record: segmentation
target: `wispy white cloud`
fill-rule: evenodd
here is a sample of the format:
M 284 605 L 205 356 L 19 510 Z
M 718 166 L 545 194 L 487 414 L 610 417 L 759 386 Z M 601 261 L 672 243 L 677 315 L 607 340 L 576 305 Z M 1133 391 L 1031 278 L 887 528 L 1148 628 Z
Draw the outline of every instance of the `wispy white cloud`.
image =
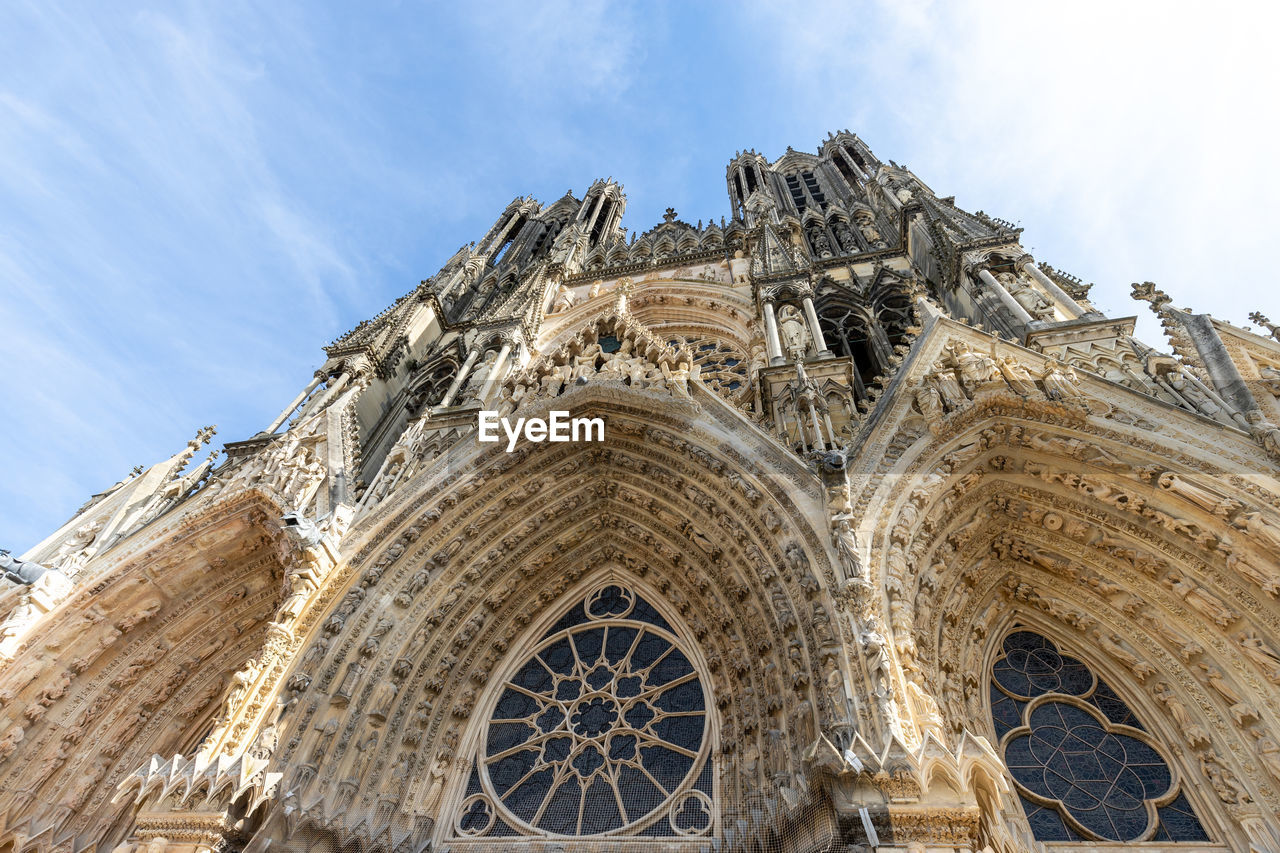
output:
M 0 467 L 12 487 L 0 496 L 0 548 L 37 541 L 89 495 L 137 464 L 169 456 L 203 423 L 218 422 L 225 440 L 254 433 L 323 358 L 319 346 L 429 276 L 461 244 L 479 236 L 511 197 L 531 193 L 547 202 L 609 174 L 628 183 L 627 226 L 643 231 L 672 203 L 689 219 L 727 213 L 722 169 L 735 149 L 816 148 L 824 131 L 846 126 L 962 204 L 1023 222 L 1026 241 L 1043 259 L 1098 282 L 1099 302 L 1126 313 L 1128 281 L 1152 278 L 1183 302 L 1236 319 L 1269 301 L 1270 196 L 1279 189 L 1272 154 L 1278 60 L 1267 41 L 1278 14 L 1267 6 L 1225 6 L 1195 17 L 1170 14 L 1168 4 L 838 3 L 722 5 L 583 2 L 332 6 L 285 2 L 264 5 L 63 7 L 56 2 L 0 5 L 0 305 L 11 369 L 0 373 L 0 393 L 18 416 L 0 420 Z
M 1264 305 L 1279 313 L 1271 283 L 1258 262 L 1274 242 L 1268 199 L 1280 189 L 1280 164 L 1269 150 L 1278 128 L 1277 109 L 1265 94 L 1280 85 L 1280 60 L 1270 44 L 1280 10 L 1265 4 L 1227 4 L 1209 13 L 1168 3 L 1031 3 L 975 2 L 883 2 L 851 13 L 843 3 L 822 4 L 805 17 L 826 22 L 822 28 L 795 26 L 776 4 L 756 3 L 752 11 L 788 39 L 783 49 L 798 57 L 793 79 L 820 79 L 837 109 L 884 155 L 909 165 L 939 193 L 958 195 L 958 203 L 1018 221 L 1026 228 L 1025 242 L 1048 261 L 1096 281 L 1096 300 L 1116 313 L 1146 312 L 1127 300 L 1130 281 L 1156 279 L 1182 303 L 1242 322 L 1249 310 Z

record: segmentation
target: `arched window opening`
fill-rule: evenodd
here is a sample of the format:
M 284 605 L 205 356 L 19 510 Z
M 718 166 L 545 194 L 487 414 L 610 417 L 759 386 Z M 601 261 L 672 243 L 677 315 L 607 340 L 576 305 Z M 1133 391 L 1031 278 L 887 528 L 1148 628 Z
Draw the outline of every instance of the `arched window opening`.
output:
M 580 600 L 541 636 L 502 686 L 484 728 L 476 759 L 454 821 L 453 832 L 462 837 L 641 835 L 650 838 L 690 838 L 711 835 L 714 822 L 709 699 L 704 680 L 671 624 L 631 587 L 608 581 Z
M 844 150 L 857 166 L 865 173 L 871 173 L 866 162 L 853 145 L 845 144 Z
M 905 341 L 906 330 L 914 324 L 914 310 L 910 299 L 902 294 L 895 294 L 884 299 L 880 309 L 877 314 L 877 320 L 884 331 L 891 346 L 896 346 Z
M 738 202 L 740 203 L 744 202 L 745 198 L 741 178 L 736 172 L 734 175 L 734 184 L 736 189 Z
M 457 365 L 450 360 L 438 363 L 424 371 L 422 377 L 415 382 L 406 407 L 410 414 L 416 414 L 424 409 L 439 405 L 456 375 Z
M 837 168 L 848 184 L 851 189 L 857 189 L 859 185 L 858 180 L 849 163 L 838 153 L 832 158 Z
M 800 173 L 809 195 L 820 208 L 825 210 L 827 206 L 825 196 L 813 172 L 807 171 Z
M 533 259 L 540 258 L 544 252 L 544 249 L 548 250 L 564 226 L 564 222 L 556 220 L 546 224 L 534 244 L 531 254 Z
M 1035 838 L 1039 841 L 1202 842 L 1209 840 L 1176 776 L 1156 743 L 1126 703 L 1081 660 L 1062 654 L 1051 640 L 1030 631 L 1017 629 L 1006 638 L 992 669 L 989 689 L 993 722 L 1003 755 Z
M 612 209 L 613 200 L 606 197 L 602 202 L 599 213 L 596 217 L 595 222 L 590 233 L 589 242 L 591 246 L 595 246 L 601 238 L 609 220 Z
M 748 194 L 755 191 L 758 185 L 755 173 L 754 167 L 750 166 L 745 166 L 744 173 L 746 177 Z
M 881 371 L 879 361 L 875 354 L 867 321 L 863 313 L 854 307 L 840 304 L 828 304 L 819 308 L 819 324 L 828 347 L 839 356 L 852 358 L 863 386 L 872 382 Z
M 785 179 L 788 189 L 798 212 L 803 213 L 807 206 L 807 200 L 797 177 L 793 175 L 787 175 Z

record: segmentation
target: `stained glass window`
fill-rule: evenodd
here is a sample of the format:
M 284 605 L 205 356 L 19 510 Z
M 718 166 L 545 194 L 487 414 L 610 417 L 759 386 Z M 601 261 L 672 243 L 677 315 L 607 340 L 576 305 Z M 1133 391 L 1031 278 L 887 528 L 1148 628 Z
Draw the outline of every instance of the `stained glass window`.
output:
M 990 692 L 993 721 L 1007 765 L 1037 841 L 1208 841 L 1207 835 L 1179 787 L 1168 764 L 1123 700 L 1080 660 L 1061 653 L 1050 640 L 1026 630 L 1009 634 L 993 667 Z
M 458 833 L 469 836 L 535 833 L 562 836 L 629 834 L 664 837 L 708 835 L 713 823 L 711 776 L 708 763 L 708 700 L 700 675 L 667 621 L 635 591 L 614 582 L 598 588 L 558 619 L 503 685 L 489 718 L 475 773 L 457 822 Z

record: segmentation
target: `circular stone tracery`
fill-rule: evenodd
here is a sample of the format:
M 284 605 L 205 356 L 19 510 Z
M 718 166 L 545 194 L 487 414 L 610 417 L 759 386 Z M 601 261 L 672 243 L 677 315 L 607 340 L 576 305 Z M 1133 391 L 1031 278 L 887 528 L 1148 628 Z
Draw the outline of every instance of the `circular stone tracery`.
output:
M 596 835 L 661 823 L 658 835 L 700 834 L 710 828 L 710 820 L 688 818 L 667 829 L 663 807 L 685 799 L 706 760 L 707 702 L 700 677 L 666 621 L 634 592 L 614 583 L 596 590 L 556 623 L 506 683 L 490 718 L 482 756 L 485 783 L 510 824 L 552 834 L 568 836 Z

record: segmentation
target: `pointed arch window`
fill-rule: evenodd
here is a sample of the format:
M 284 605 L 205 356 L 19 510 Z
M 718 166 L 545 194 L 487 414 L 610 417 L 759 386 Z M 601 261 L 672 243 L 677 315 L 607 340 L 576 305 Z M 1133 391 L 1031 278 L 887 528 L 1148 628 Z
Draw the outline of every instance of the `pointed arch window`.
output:
M 454 828 L 461 837 L 540 835 L 567 837 L 628 835 L 658 838 L 710 836 L 714 824 L 708 697 L 702 676 L 669 622 L 633 588 L 608 581 L 579 601 L 548 630 L 502 684 L 488 719 Z
M 1052 641 L 1034 632 L 1018 629 L 1006 637 L 993 666 L 989 688 L 993 721 L 1005 762 L 1037 841 L 1203 842 L 1209 839 L 1158 745 L 1125 702 L 1081 660 L 1061 653 Z

